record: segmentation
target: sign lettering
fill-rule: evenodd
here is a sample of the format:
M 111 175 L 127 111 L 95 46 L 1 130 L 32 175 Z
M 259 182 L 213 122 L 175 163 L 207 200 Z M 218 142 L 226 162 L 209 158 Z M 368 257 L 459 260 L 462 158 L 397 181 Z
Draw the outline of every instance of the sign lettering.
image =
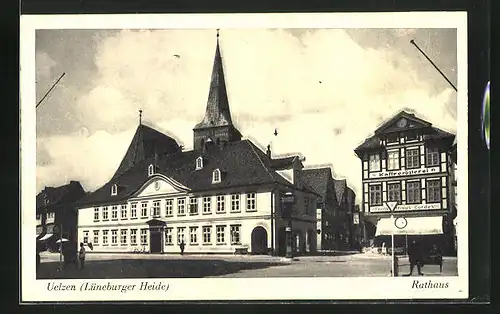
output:
M 434 203 L 430 204 L 416 204 L 402 205 L 398 205 L 395 210 L 396 211 L 404 211 L 423 210 L 430 210 L 441 209 L 441 204 L 439 203 Z
M 391 177 L 408 176 L 425 174 L 438 173 L 440 169 L 438 168 L 440 167 L 432 167 L 432 168 L 410 169 L 406 170 L 386 171 L 371 173 L 369 175 L 370 178 L 382 178 Z
M 390 211 L 388 207 L 384 205 L 380 205 L 382 206 L 373 206 L 369 208 L 370 210 L 370 212 L 388 212 Z

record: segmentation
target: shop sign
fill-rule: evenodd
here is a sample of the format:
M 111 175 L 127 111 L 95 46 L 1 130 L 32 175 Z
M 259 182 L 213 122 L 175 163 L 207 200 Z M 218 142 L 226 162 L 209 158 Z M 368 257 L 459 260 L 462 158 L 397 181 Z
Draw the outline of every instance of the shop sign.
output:
M 369 178 L 379 178 L 396 177 L 400 177 L 418 175 L 426 174 L 439 173 L 440 169 L 439 167 L 433 167 L 431 168 L 410 169 L 404 170 L 388 171 L 374 172 L 369 174 Z

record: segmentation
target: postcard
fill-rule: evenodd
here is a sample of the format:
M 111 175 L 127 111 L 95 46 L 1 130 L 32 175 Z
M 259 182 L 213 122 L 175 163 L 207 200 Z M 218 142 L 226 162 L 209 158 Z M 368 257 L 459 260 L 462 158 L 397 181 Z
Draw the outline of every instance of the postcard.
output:
M 21 15 L 20 95 L 21 135 L 21 302 L 224 300 L 321 300 L 458 299 L 468 297 L 467 74 L 467 17 L 465 12 L 245 14 Z

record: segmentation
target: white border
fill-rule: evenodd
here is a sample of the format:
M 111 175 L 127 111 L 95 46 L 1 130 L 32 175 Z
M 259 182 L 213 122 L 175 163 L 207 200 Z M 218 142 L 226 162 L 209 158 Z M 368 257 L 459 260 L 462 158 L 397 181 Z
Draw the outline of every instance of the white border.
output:
M 468 297 L 468 205 L 467 169 L 462 168 L 468 164 L 467 143 L 467 12 L 437 12 L 427 13 L 408 12 L 404 13 L 352 13 L 334 14 L 330 13 L 272 14 L 201 14 L 105 15 L 21 15 L 20 36 L 21 145 L 21 217 L 22 251 L 21 302 L 44 301 L 95 301 L 114 300 L 118 301 L 133 300 L 268 300 L 291 299 L 334 300 L 353 299 L 380 300 L 389 299 L 455 299 Z M 35 280 L 35 227 L 36 164 L 35 57 L 35 29 L 119 29 L 146 29 L 239 28 L 457 28 L 458 84 L 458 112 L 457 127 L 459 176 L 458 181 L 458 197 L 460 224 L 457 277 L 425 277 L 425 281 L 431 279 L 449 282 L 449 289 L 411 289 L 413 277 L 379 278 L 348 277 L 320 278 L 294 278 L 196 279 L 149 279 L 148 282 L 161 281 L 170 286 L 168 292 L 144 292 L 136 291 L 132 293 L 108 292 L 48 292 L 46 288 L 49 280 Z M 113 280 L 92 280 L 97 283 L 138 284 L 142 279 L 117 279 Z M 57 282 L 72 283 L 79 287 L 80 283 L 89 280 L 57 280 Z

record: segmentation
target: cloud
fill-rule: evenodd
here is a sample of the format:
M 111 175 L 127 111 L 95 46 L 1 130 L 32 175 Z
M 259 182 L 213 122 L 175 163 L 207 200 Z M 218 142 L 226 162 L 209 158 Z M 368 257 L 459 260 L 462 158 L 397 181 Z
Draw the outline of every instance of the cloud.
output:
M 244 136 L 255 139 L 262 148 L 272 143 L 273 154 L 300 153 L 306 157 L 306 166 L 331 164 L 338 178 L 345 178 L 361 200 L 360 161 L 352 151 L 385 120 L 404 108 L 415 110 L 418 115 L 448 131 L 456 132 L 455 118 L 447 107 L 456 106 L 456 95 L 452 89 L 443 89 L 435 94 L 433 82 L 421 78 L 418 73 L 422 65 L 421 61 L 401 52 L 397 45 L 367 48 L 359 44 L 348 32 L 339 29 L 306 31 L 297 36 L 285 30 L 221 30 L 220 43 L 232 116 L 235 123 Z M 125 30 L 97 40 L 94 60 L 96 71 L 90 80 L 92 85 L 76 97 L 75 103 L 68 104 L 80 121 L 74 124 L 85 131 L 74 130 L 71 134 L 44 137 L 41 141 L 50 154 L 52 164 L 38 168 L 38 185 L 55 184 L 65 178 L 82 181 L 87 188 L 94 189 L 105 183 L 116 169 L 137 127 L 138 109 L 143 108 L 143 120 L 174 137 L 188 149 L 192 147 L 192 127 L 202 119 L 205 109 L 215 48 L 215 33 L 210 30 L 154 31 L 136 31 Z M 279 131 L 278 136 L 272 135 L 276 127 Z

